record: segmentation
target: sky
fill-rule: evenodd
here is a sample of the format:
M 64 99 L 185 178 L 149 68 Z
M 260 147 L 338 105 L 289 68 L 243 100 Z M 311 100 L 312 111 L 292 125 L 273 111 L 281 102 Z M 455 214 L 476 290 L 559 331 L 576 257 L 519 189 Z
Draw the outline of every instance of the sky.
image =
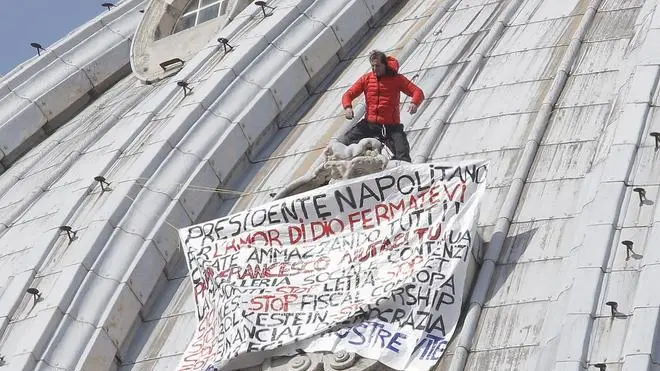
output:
M 36 50 L 30 46 L 30 42 L 37 42 L 47 49 L 52 44 L 66 35 L 75 28 L 85 23 L 107 9 L 100 6 L 109 0 L 0 0 L 1 7 L 0 16 L 0 75 L 4 75 L 18 65 L 36 54 Z M 111 0 L 110 2 L 117 3 L 117 0 Z

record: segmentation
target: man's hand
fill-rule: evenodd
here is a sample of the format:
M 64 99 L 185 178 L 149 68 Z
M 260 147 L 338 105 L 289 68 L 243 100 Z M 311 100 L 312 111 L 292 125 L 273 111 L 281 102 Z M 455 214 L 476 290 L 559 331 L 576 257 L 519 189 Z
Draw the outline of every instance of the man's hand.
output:
M 349 120 L 353 119 L 354 115 L 353 109 L 350 107 L 346 107 L 345 110 L 344 115 L 345 113 L 345 118 Z
M 418 108 L 418 106 L 416 104 L 412 103 L 409 105 L 408 112 L 411 114 L 415 114 L 417 112 Z

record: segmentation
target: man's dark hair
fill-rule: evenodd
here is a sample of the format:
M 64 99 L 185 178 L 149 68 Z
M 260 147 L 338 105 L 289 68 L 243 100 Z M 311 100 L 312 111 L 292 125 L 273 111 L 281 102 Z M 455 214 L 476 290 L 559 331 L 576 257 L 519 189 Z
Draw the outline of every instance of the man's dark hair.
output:
M 385 53 L 377 50 L 372 50 L 369 56 L 369 60 L 371 61 L 378 60 L 382 63 L 385 64 L 387 63 L 387 57 Z
M 369 61 L 374 61 L 378 60 L 379 61 L 385 65 L 386 69 L 385 75 L 393 76 L 397 75 L 397 72 L 390 68 L 390 67 L 387 63 L 387 56 L 384 52 L 377 50 L 373 50 L 369 55 Z

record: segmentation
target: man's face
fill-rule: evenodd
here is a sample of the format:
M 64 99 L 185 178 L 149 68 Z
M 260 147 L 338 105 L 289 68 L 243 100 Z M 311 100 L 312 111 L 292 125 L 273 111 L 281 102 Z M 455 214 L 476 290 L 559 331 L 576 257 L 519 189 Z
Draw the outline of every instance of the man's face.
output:
M 370 61 L 372 67 L 372 71 L 379 77 L 385 75 L 386 69 L 386 65 L 383 63 L 378 59 L 374 59 Z

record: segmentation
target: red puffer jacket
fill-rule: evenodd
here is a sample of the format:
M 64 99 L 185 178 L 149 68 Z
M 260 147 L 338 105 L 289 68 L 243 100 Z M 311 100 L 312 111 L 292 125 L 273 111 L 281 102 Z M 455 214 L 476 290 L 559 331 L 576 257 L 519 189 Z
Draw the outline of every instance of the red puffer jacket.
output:
M 400 124 L 400 91 L 413 98 L 411 102 L 419 106 L 424 99 L 424 94 L 422 90 L 407 78 L 404 75 L 398 74 L 399 64 L 398 60 L 390 56 L 387 59 L 387 66 L 397 74 L 395 75 L 388 75 L 378 78 L 374 72 L 370 72 L 360 77 L 352 87 L 343 95 L 342 104 L 344 108 L 352 107 L 352 101 L 364 92 L 366 96 L 367 113 L 366 116 L 368 122 L 380 124 Z

